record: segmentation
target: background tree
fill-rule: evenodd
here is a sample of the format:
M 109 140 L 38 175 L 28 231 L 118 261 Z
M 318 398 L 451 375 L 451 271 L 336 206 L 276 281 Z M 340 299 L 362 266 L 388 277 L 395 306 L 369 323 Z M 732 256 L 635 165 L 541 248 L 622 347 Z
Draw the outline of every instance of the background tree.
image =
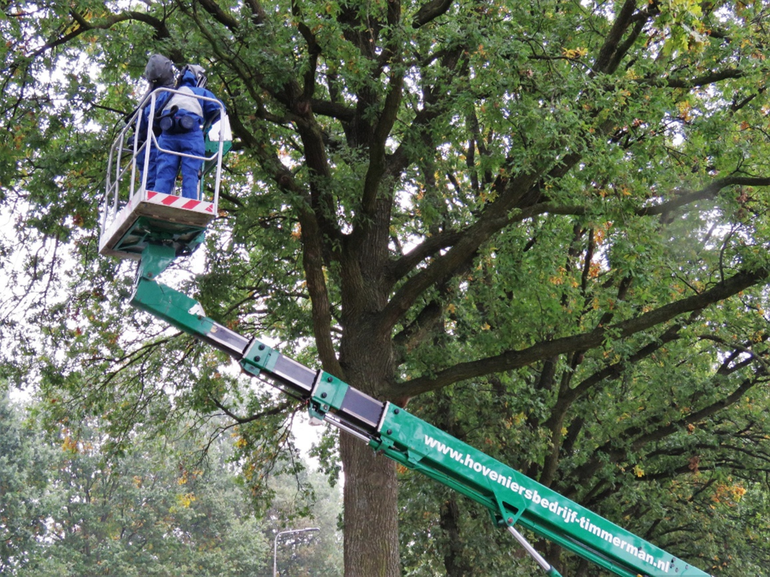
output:
M 241 576 L 270 573 L 272 549 L 252 511 L 231 459 L 232 449 L 221 441 L 210 444 L 205 461 L 191 460 L 196 454 L 196 444 L 189 436 L 155 439 L 141 433 L 133 435 L 131 448 L 119 458 L 105 459 L 98 449 L 105 440 L 96 431 L 94 422 L 80 423 L 59 422 L 58 432 L 51 434 L 42 428 L 42 417 L 47 413 L 46 404 L 30 403 L 28 423 L 20 424 L 25 409 L 5 403 L 0 422 L 4 434 L 0 463 L 15 464 L 13 474 L 4 474 L 2 512 L 3 546 L 0 562 L 5 576 L 20 577 L 28 576 L 139 575 L 168 576 L 182 573 L 217 576 Z M 34 447 L 35 458 L 29 458 Z
M 339 527 L 342 509 L 341 491 L 339 486 L 331 486 L 320 472 L 305 469 L 297 476 L 282 475 L 274 477 L 270 483 L 275 492 L 275 496 L 265 516 L 266 525 L 270 530 L 265 533 L 266 538 L 274 540 L 277 532 L 306 528 L 315 528 L 319 530 L 296 534 L 288 533 L 278 538 L 277 568 L 279 575 L 303 577 L 336 577 L 343 574 L 342 557 L 342 533 Z
M 164 423 L 181 407 L 228 414 L 239 426 L 247 475 L 259 488 L 269 468 L 291 466 L 291 454 L 274 445 L 286 405 L 222 373 L 220 357 L 120 306 L 130 286 L 130 267 L 95 257 L 96 193 L 107 145 L 138 92 L 136 81 L 150 52 L 165 52 L 180 65 L 192 58 L 208 67 L 211 86 L 226 102 L 237 138 L 219 220 L 211 229 L 201 275 L 182 287 L 197 294 L 210 316 L 246 332 L 269 333 L 295 352 L 367 393 L 424 411 L 420 395 L 440 395 L 436 423 L 482 446 L 533 477 L 715 572 L 737 570 L 710 544 L 692 538 L 707 520 L 713 536 L 737 523 L 760 535 L 750 518 L 761 498 L 739 514 L 714 514 L 708 499 L 723 503 L 766 489 L 766 372 L 767 185 L 766 2 L 721 2 L 427 1 L 217 2 L 95 3 L 86 1 L 6 4 L 3 22 L 3 128 L 0 170 L 3 206 L 13 208 L 26 275 L 14 282 L 23 291 L 7 302 L 40 326 L 41 350 L 9 312 L 2 320 L 15 345 L 5 352 L 9 371 L 21 370 L 74 415 L 97 414 L 111 423 L 111 439 L 118 448 L 136 425 Z M 338 449 L 345 473 L 345 566 L 347 575 L 399 575 L 397 470 L 354 439 L 341 436 Z M 467 537 L 460 509 L 438 509 L 447 573 L 466 574 Z M 168 396 L 175 401 L 155 415 L 146 410 L 151 399 Z M 549 557 L 586 574 L 589 568 L 549 550 Z
M 49 456 L 42 443 L 38 443 L 33 433 L 23 426 L 22 417 L 14 408 L 5 390 L 0 389 L 0 572 L 11 575 L 15 567 L 23 566 L 36 555 L 40 537 L 45 534 L 45 525 L 48 512 L 44 497 L 48 480 L 46 466 Z

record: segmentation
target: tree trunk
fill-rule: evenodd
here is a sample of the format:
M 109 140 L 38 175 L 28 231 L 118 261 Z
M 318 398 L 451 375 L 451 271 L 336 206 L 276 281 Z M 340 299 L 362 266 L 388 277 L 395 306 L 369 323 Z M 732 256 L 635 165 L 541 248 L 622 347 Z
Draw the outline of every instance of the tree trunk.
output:
M 440 510 L 440 525 L 445 534 L 448 541 L 447 549 L 444 554 L 444 563 L 447 577 L 467 577 L 472 574 L 472 570 L 470 560 L 465 553 L 465 547 L 459 528 L 460 513 L 456 498 L 453 495 L 443 503 Z
M 384 209 L 376 213 L 374 220 L 346 243 L 341 258 L 342 309 L 340 322 L 343 332 L 339 349 L 339 362 L 345 382 L 363 392 L 377 398 L 382 398 L 382 392 L 394 378 L 395 358 L 390 331 L 383 329 L 379 321 L 381 312 L 386 305 L 392 288 L 383 278 L 387 263 L 388 217 L 387 203 Z M 398 577 L 400 573 L 396 465 L 384 456 L 377 456 L 369 446 L 355 437 L 342 433 L 340 439 L 340 450 L 345 478 L 344 493 L 344 547 L 345 577 Z
M 400 560 L 398 538 L 397 482 L 394 463 L 383 456 L 378 456 L 363 441 L 341 432 L 340 443 L 341 456 L 345 475 L 344 496 L 344 553 L 345 577 L 398 577 L 400 573 Z
M 397 484 L 395 464 L 389 459 L 376 453 L 361 440 L 345 433 L 340 434 L 340 450 L 345 480 L 343 496 L 344 502 L 344 547 L 345 577 L 399 577 L 400 571 L 398 520 Z M 373 331 L 362 323 L 351 323 L 341 344 L 341 363 L 348 383 L 368 394 L 375 396 L 392 370 L 392 352 L 389 340 L 384 337 L 376 338 Z

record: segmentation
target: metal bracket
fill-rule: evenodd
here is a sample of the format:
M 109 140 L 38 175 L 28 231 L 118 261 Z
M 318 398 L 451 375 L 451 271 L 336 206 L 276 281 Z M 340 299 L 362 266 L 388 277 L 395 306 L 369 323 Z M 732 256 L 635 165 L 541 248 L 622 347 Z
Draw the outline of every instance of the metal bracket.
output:
M 142 252 L 141 259 L 137 268 L 137 274 L 136 281 L 142 278 L 150 280 L 155 280 L 169 265 L 176 257 L 176 252 L 173 247 L 160 244 L 148 244 Z

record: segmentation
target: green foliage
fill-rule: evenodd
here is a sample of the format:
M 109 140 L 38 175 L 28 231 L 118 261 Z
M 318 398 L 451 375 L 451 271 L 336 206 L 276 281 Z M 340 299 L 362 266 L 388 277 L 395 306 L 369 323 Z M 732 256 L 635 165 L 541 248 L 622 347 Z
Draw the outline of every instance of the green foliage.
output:
M 49 512 L 45 497 L 47 478 L 46 464 L 50 456 L 45 446 L 37 441 L 33 432 L 24 426 L 20 415 L 4 393 L 0 398 L 0 571 L 4 574 L 11 574 L 15 567 L 23 566 L 38 554 L 39 541 L 46 532 L 46 518 Z
M 106 438 L 85 422 L 75 426 L 62 425 L 57 433 L 43 437 L 46 432 L 33 422 L 23 426 L 18 422 L 22 410 L 4 403 L 1 424 L 4 434 L 0 463 L 4 463 L 2 501 L 3 548 L 0 563 L 4 575 L 20 577 L 28 575 L 177 575 L 182 572 L 200 575 L 252 575 L 266 566 L 270 547 L 249 507 L 245 493 L 238 484 L 225 447 L 219 442 L 209 447 L 206 461 L 193 463 L 181 460 L 184 453 L 190 454 L 189 441 L 178 440 L 174 443 L 144 435 L 133 435 L 131 448 L 119 459 L 106 460 L 99 450 Z

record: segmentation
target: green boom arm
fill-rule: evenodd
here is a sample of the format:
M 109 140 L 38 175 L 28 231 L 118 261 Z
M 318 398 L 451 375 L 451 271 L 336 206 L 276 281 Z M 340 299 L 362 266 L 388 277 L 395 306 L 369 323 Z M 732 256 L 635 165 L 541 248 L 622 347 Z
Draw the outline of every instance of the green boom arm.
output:
M 372 398 L 323 371 L 314 371 L 286 357 L 259 341 L 242 336 L 197 312 L 203 310 L 196 301 L 175 290 L 157 283 L 154 279 L 174 258 L 174 249 L 150 244 L 144 251 L 131 304 L 224 351 L 236 359 L 245 371 L 308 403 L 311 416 L 322 419 L 368 443 L 372 448 L 406 467 L 416 470 L 484 505 L 497 526 L 507 528 L 550 576 L 559 576 L 558 572 L 534 551 L 513 526 L 518 524 L 616 574 L 625 577 L 709 577 L 706 573 L 690 565 L 470 446 L 395 405 Z

